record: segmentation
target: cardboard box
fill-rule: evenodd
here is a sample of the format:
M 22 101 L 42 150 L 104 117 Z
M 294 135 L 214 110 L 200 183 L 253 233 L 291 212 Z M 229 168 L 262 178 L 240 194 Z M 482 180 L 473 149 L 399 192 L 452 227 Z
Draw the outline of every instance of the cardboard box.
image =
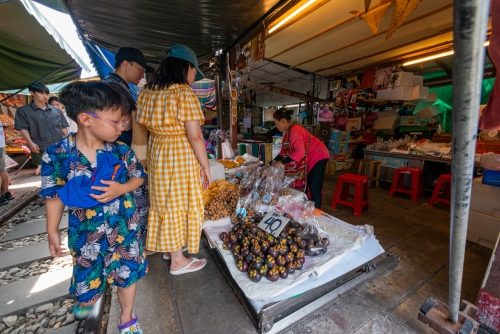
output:
M 492 216 L 500 218 L 500 187 L 492 186 L 487 184 L 483 184 L 482 178 L 475 178 L 472 183 L 470 206 L 470 210 L 483 214 Z
M 259 159 L 265 163 L 266 165 L 272 160 L 273 150 L 273 144 L 271 143 L 261 143 L 259 149 Z
M 331 136 L 330 141 L 341 142 L 349 142 L 350 138 L 350 132 L 346 132 L 334 131 L 331 134 Z
M 427 100 L 429 97 L 429 87 L 421 86 L 414 86 L 416 87 L 412 87 L 411 99 L 414 100 Z
M 483 174 L 482 181 L 483 184 L 495 186 L 500 187 L 500 171 L 497 171 L 485 169 Z
M 349 170 L 353 164 L 354 160 L 355 159 L 346 159 L 344 163 L 344 170 Z
M 423 76 L 413 75 L 412 78 L 412 86 L 423 86 Z
M 497 240 L 498 236 L 500 232 L 500 218 L 495 217 L 479 213 L 474 211 L 470 211 L 469 216 L 467 232 L 467 240 L 477 243 L 488 248 L 493 249 Z
M 437 93 L 435 92 L 429 92 L 429 96 L 427 100 L 427 101 L 432 102 L 434 102 L 438 100 Z
M 398 87 L 412 87 L 413 76 L 413 72 L 396 72 L 392 74 L 391 79 L 392 77 L 393 76 L 397 76 L 395 82 L 395 86 Z
M 432 105 L 422 109 L 415 113 L 415 115 L 420 117 L 423 120 L 431 118 L 443 113 L 443 111 L 436 106 Z
M 348 144 L 347 142 L 343 142 L 339 143 L 334 141 L 330 141 L 328 146 L 329 152 L 330 150 L 331 155 L 343 155 L 347 154 L 348 148 Z
M 420 117 L 418 116 L 401 116 L 400 119 L 399 125 L 402 126 L 419 126 L 421 121 Z
M 377 93 L 377 99 L 388 100 L 393 100 L 408 101 L 412 100 L 413 88 L 414 87 L 394 87 L 394 89 L 390 87 L 384 90 L 378 90 Z
M 396 124 L 399 118 L 399 116 L 397 112 L 393 110 L 389 110 L 391 111 L 387 111 L 377 112 L 378 118 L 374 123 L 373 128 L 373 129 L 381 131 L 389 135 L 393 135 L 395 131 Z
M 361 130 L 361 117 L 356 117 L 358 118 L 348 118 L 346 126 L 346 130 L 349 131 L 356 131 Z
M 335 161 L 343 161 L 347 160 L 347 155 L 345 154 L 331 154 L 330 159 L 330 160 Z

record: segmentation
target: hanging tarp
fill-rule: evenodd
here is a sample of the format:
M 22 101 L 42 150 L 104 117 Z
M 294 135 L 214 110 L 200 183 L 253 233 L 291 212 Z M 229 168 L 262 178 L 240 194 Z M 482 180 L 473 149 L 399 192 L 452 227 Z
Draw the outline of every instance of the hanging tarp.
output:
M 67 0 L 67 4 L 69 11 L 82 33 L 93 43 L 105 48 L 114 53 L 121 47 L 127 46 L 137 48 L 143 52 L 149 64 L 154 67 L 162 61 L 165 56 L 165 50 L 174 44 L 183 44 L 193 49 L 197 55 L 199 64 L 206 64 L 216 50 L 226 49 L 252 29 L 256 27 L 257 23 L 269 12 L 289 1 L 283 0 L 271 0 L 231 1 L 209 0 L 205 1 L 189 0 L 153 1 L 152 0 L 136 1 L 108 0 Z
M 60 46 L 39 22 L 32 16 L 28 12 L 20 1 L 8 1 L 0 4 L 0 90 L 17 89 L 25 87 L 32 82 L 60 68 L 74 59 L 64 50 Z M 42 81 L 47 84 L 64 82 L 79 78 L 82 68 L 74 62 L 65 68 Z

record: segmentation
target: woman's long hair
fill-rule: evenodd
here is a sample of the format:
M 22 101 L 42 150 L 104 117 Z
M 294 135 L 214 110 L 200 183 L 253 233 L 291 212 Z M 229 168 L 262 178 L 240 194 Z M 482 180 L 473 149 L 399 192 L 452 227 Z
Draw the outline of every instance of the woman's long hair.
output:
M 190 62 L 183 59 L 172 57 L 166 57 L 160 64 L 154 72 L 145 87 L 147 89 L 155 89 L 159 90 L 167 88 L 174 84 L 188 84 L 187 77 L 189 68 L 193 68 L 194 66 Z

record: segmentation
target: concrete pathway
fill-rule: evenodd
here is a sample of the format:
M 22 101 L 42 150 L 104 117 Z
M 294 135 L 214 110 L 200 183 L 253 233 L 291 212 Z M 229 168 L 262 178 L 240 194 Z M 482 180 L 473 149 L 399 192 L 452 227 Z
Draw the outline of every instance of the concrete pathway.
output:
M 430 296 L 435 297 L 447 303 L 448 293 L 449 206 L 440 204 L 430 208 L 427 204 L 430 194 L 416 202 L 410 200 L 408 196 L 388 197 L 389 184 L 370 188 L 370 208 L 359 217 L 353 215 L 352 209 L 339 205 L 334 211 L 330 206 L 339 173 L 329 181 L 325 181 L 323 191 L 323 210 L 353 225 L 371 224 L 383 248 L 401 257 L 400 265 L 360 285 L 304 318 L 283 332 L 287 334 L 318 333 L 385 333 L 435 333 L 417 319 L 419 309 Z M 149 257 L 149 273 L 139 282 L 135 310 L 147 334 L 178 333 L 188 334 L 205 333 L 257 333 L 256 329 L 212 258 L 202 244 L 199 255 L 208 259 L 207 267 L 196 273 L 175 277 L 168 274 L 168 262 L 161 259 L 161 253 Z M 491 250 L 468 241 L 462 289 L 462 298 L 474 303 L 491 255 Z M 114 293 L 109 321 L 108 332 L 115 332 L 120 306 Z

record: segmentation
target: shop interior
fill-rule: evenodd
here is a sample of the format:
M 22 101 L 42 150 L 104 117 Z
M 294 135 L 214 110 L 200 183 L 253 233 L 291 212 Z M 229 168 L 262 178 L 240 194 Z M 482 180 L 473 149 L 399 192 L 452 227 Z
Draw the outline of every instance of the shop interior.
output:
M 301 125 L 325 144 L 330 152 L 323 189 L 322 220 L 357 236 L 356 247 L 318 262 L 306 276 L 295 275 L 292 286 L 283 279 L 279 285 L 266 284 L 258 289 L 239 270 L 218 236 L 232 223 L 228 217 L 209 217 L 200 246 L 200 255 L 212 259 L 200 278 L 185 280 L 169 276 L 160 255 L 151 257 L 149 274 L 140 285 L 136 308 L 154 310 L 142 316 L 149 332 L 158 333 L 167 325 L 173 333 L 201 333 L 210 328 L 210 332 L 249 333 L 261 332 L 284 333 L 435 333 L 418 315 L 430 296 L 447 304 L 449 299 L 451 182 L 453 155 L 453 76 L 454 62 L 453 1 L 353 0 L 219 2 L 177 1 L 136 3 L 113 0 L 102 1 L 91 9 L 85 1 L 63 1 L 62 8 L 51 1 L 38 0 L 71 15 L 100 74 L 109 72 L 102 49 L 112 54 L 121 46 L 130 45 L 143 51 L 149 63 L 156 67 L 164 56 L 164 50 L 172 44 L 183 43 L 193 48 L 208 78 L 194 84 L 193 89 L 204 107 L 206 131 L 215 150 L 212 161 L 214 188 L 222 190 L 221 179 L 230 182 L 256 160 L 267 165 L 281 150 L 281 135 L 275 129 L 273 114 L 279 107 L 294 110 L 293 122 Z M 473 304 L 480 300 L 500 231 L 498 200 L 500 193 L 500 170 L 484 158 L 491 153 L 500 154 L 500 133 L 496 130 L 478 130 L 474 161 L 464 267 L 459 298 Z M 21 136 L 12 128 L 16 108 L 29 102 L 28 92 L 22 91 L 5 100 L 26 82 L 0 89 L 1 123 L 8 126 L 6 136 L 15 141 L 6 148 L 13 169 L 30 168 L 29 156 Z M 367 175 L 369 201 L 358 215 L 353 205 L 335 204 L 342 174 Z M 484 58 L 480 103 L 484 107 L 492 90 L 496 69 L 487 54 Z M 490 21 L 485 42 L 486 47 L 492 31 Z M 203 198 L 208 206 L 216 193 Z M 116 6 L 121 8 L 119 15 L 111 14 Z M 60 86 L 51 86 L 51 92 L 56 94 Z M 123 21 L 131 28 L 123 31 Z M 104 18 L 110 24 L 97 24 Z M 223 146 L 232 148 L 229 156 Z M 363 275 L 354 271 L 361 266 Z M 110 316 L 110 328 L 116 325 Z M 61 82 L 59 77 L 49 83 Z

